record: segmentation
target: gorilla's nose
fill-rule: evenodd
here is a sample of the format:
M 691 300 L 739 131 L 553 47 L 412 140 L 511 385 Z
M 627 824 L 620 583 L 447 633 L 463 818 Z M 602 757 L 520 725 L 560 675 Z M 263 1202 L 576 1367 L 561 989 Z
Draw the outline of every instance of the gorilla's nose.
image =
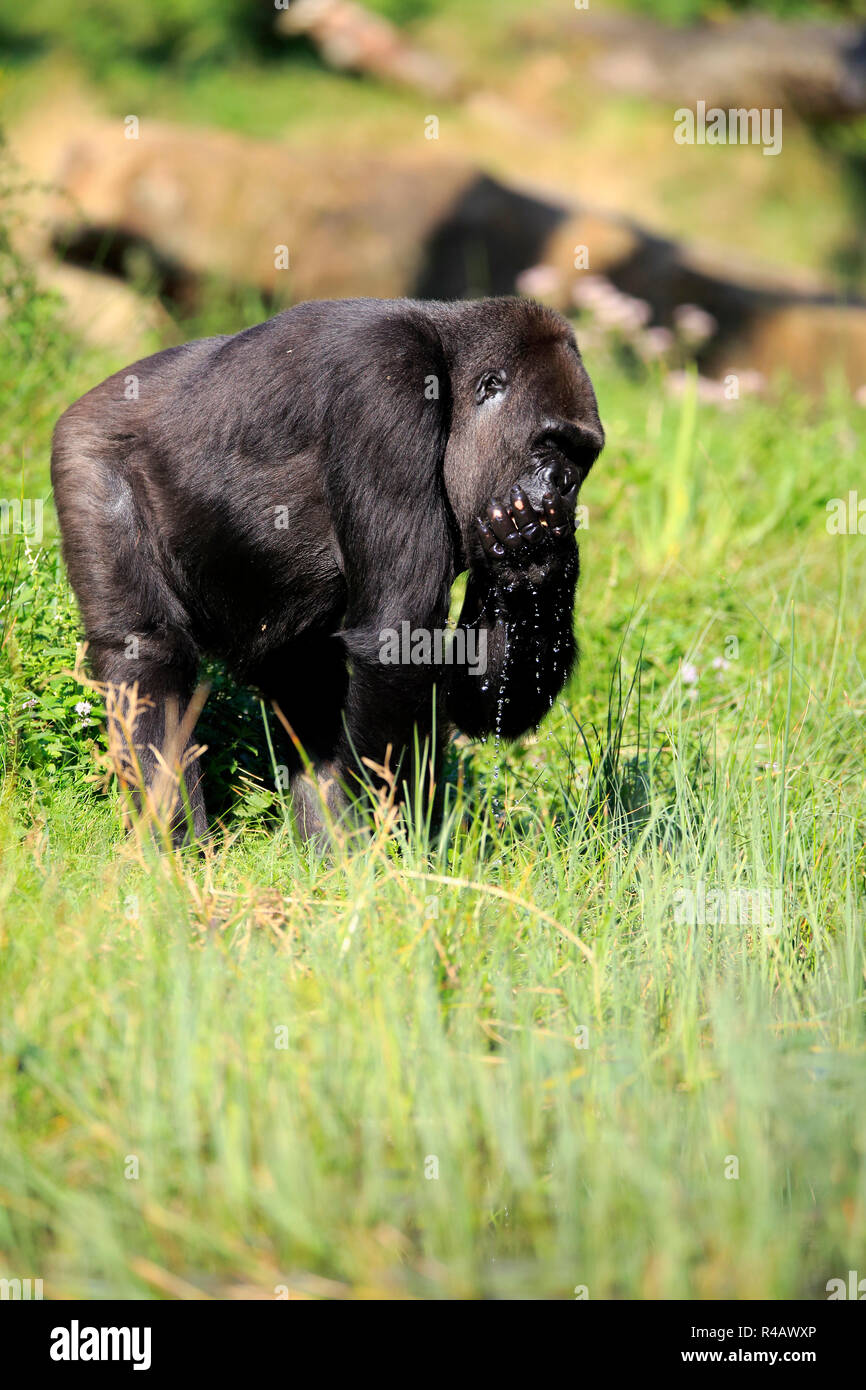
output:
M 575 494 L 579 479 L 577 469 L 563 460 L 554 459 L 542 467 L 540 471 L 540 480 L 545 490 L 555 489 L 568 500 Z
M 554 488 L 569 504 L 574 504 L 579 488 L 589 471 L 603 444 L 603 434 L 592 425 L 576 424 L 569 421 L 551 421 L 537 434 L 534 451 L 540 480 L 546 489 Z
M 543 512 L 545 496 L 557 495 L 564 501 L 567 507 L 572 508 L 576 503 L 579 481 L 578 470 L 570 463 L 554 456 L 536 462 L 533 468 L 520 479 L 520 485 L 536 511 Z

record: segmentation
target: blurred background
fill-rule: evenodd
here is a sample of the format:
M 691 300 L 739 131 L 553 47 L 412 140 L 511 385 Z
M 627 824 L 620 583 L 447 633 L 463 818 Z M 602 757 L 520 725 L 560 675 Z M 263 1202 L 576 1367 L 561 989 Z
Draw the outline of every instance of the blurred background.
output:
M 696 358 L 706 398 L 766 391 L 779 375 L 818 392 L 833 371 L 856 393 L 866 390 L 866 8 L 861 0 L 816 3 L 665 0 L 653 5 L 551 0 L 370 0 L 364 6 L 342 0 L 156 0 L 130 7 L 125 0 L 39 0 L 25 7 L 4 0 L 0 8 L 5 260 L 29 266 L 41 287 L 59 292 L 77 335 L 124 358 L 199 333 L 231 331 L 303 298 L 354 295 L 443 297 L 528 292 L 578 317 L 581 341 L 636 374 L 659 362 L 674 393 L 686 362 Z M 752 144 L 677 143 L 676 111 L 714 108 L 782 112 L 780 152 Z

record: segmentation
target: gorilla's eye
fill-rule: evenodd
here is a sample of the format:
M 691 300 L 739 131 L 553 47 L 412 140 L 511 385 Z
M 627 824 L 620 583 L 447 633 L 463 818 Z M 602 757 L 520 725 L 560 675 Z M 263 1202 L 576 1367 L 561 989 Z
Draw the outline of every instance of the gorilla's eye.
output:
M 507 384 L 507 379 L 504 371 L 487 371 L 480 376 L 476 382 L 475 393 L 476 402 L 480 404 L 487 399 L 503 393 Z

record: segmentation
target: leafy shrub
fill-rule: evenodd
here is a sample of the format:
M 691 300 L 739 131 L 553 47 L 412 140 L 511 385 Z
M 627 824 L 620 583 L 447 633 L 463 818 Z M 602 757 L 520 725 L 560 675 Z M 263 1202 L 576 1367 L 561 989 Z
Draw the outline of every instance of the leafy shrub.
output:
M 94 771 L 94 754 L 105 748 L 101 702 L 71 675 L 81 622 L 65 576 L 57 545 L 31 551 L 20 538 L 5 538 L 0 546 L 0 725 L 4 770 L 34 785 L 39 781 L 48 786 L 65 785 Z
M 28 43 L 68 49 L 92 64 L 99 64 L 125 56 L 155 61 L 195 62 L 253 53 L 277 42 L 273 30 L 277 12 L 270 0 L 210 0 L 206 5 L 197 0 L 149 0 L 145 5 L 127 4 L 125 0 L 81 0 L 71 9 L 66 0 L 45 0 L 0 21 L 0 32 L 21 44 Z
M 124 57 L 185 65 L 247 56 L 260 58 L 269 51 L 288 57 L 292 46 L 274 32 L 278 13 L 272 0 L 207 0 L 149 0 L 144 4 L 128 4 L 126 0 L 80 0 L 71 8 L 67 0 L 38 0 L 38 4 L 0 18 L 0 38 L 11 47 L 55 47 L 69 50 L 96 68 Z M 431 0 L 367 0 L 367 6 L 399 25 L 416 20 L 431 9 Z

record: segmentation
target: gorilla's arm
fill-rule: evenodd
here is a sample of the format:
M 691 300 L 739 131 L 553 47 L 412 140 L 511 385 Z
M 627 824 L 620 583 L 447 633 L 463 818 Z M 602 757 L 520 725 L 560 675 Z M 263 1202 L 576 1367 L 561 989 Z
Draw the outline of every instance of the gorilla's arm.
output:
M 377 780 L 369 764 L 400 766 L 400 779 L 414 785 L 413 748 L 427 746 L 432 762 L 442 737 L 434 718 L 435 671 L 429 666 L 383 662 L 382 641 L 386 631 L 400 631 L 404 621 L 411 629 L 445 627 L 453 554 L 451 523 L 441 485 L 441 463 L 447 440 L 447 370 L 438 337 L 422 311 L 398 302 L 370 309 L 371 323 L 332 347 L 327 449 L 329 506 L 338 539 L 348 598 L 340 639 L 350 667 L 339 738 L 328 759 L 338 779 L 350 787 L 359 775 Z M 424 382 L 432 378 L 444 384 L 441 396 L 428 394 Z
M 485 674 L 473 674 L 465 665 L 453 667 L 447 697 L 449 718 L 464 732 L 477 738 L 498 730 L 505 738 L 516 738 L 540 722 L 563 686 L 574 664 L 573 605 L 579 566 L 571 516 L 560 494 L 550 493 L 543 500 L 543 516 L 536 512 L 520 488 L 513 488 L 508 506 L 494 499 L 476 525 L 478 540 L 458 626 L 485 633 L 487 662 Z

